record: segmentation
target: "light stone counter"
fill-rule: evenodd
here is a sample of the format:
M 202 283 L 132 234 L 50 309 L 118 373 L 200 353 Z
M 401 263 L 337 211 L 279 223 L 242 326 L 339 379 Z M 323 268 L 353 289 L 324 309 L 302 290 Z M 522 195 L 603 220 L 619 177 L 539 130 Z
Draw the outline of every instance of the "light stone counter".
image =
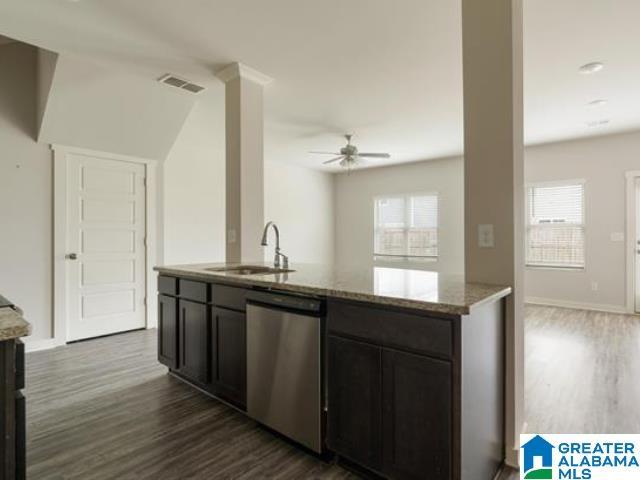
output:
M 31 326 L 28 322 L 24 320 L 20 312 L 8 307 L 0 308 L 0 341 L 10 340 L 22 337 L 29 336 L 31 332 Z
M 233 265 L 220 263 L 154 267 L 161 274 L 206 281 L 259 287 L 322 296 L 374 303 L 455 315 L 467 315 L 477 306 L 498 300 L 510 294 L 512 289 L 507 286 L 497 286 L 465 282 L 462 275 L 443 274 L 436 272 L 379 267 L 369 269 L 350 270 L 311 264 L 293 264 L 289 266 L 294 272 L 271 274 L 239 275 L 231 272 L 214 272 L 207 269 Z M 267 263 L 251 263 L 251 265 L 271 265 Z

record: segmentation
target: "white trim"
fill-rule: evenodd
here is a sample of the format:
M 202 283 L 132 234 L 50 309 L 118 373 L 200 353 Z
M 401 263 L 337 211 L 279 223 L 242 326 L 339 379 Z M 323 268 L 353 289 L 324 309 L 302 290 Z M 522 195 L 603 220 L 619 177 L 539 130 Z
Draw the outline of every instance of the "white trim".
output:
M 628 313 L 636 313 L 635 299 L 636 293 L 635 277 L 636 221 L 635 203 L 636 205 L 635 192 L 636 187 L 635 182 L 636 178 L 640 178 L 640 171 L 628 171 L 625 173 L 626 181 L 626 274 L 626 309 Z
M 53 337 L 51 346 L 42 348 L 50 348 L 66 344 L 68 336 L 67 327 L 67 280 L 66 275 L 67 215 L 67 154 L 76 154 L 145 165 L 146 191 L 145 198 L 146 218 L 146 295 L 146 328 L 154 328 L 157 324 L 157 306 L 155 300 L 155 274 L 153 270 L 156 261 L 157 229 L 157 161 L 118 154 L 67 146 L 52 144 L 54 177 L 54 211 L 53 268 L 54 290 L 53 294 L 54 306 Z
M 628 313 L 625 307 L 616 305 L 600 304 L 577 302 L 573 302 L 561 300 L 536 297 L 525 297 L 525 303 L 535 305 L 540 305 L 572 309 L 598 311 L 602 312 L 622 314 Z
M 522 424 L 520 428 L 520 432 L 516 433 L 516 437 L 514 440 L 514 449 L 507 448 L 505 455 L 504 463 L 508 466 L 513 468 L 517 470 L 519 469 L 519 435 L 526 433 L 528 428 L 528 424 L 525 420 Z
M 244 78 L 260 85 L 264 86 L 272 82 L 274 79 L 248 66 L 235 61 L 216 73 L 216 77 L 225 83 L 239 77 Z
M 52 349 L 64 345 L 64 343 L 58 343 L 56 339 L 54 338 L 47 339 L 29 340 L 29 336 L 22 339 L 25 345 L 25 349 L 26 353 Z

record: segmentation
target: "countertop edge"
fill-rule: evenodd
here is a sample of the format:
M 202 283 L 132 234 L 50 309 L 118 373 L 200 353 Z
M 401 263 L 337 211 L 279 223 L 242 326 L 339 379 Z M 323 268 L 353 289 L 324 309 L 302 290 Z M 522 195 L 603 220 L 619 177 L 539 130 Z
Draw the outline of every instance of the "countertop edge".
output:
M 0 341 L 4 341 L 13 340 L 31 335 L 32 329 L 32 325 L 22 317 L 21 313 L 10 308 L 2 308 L 7 311 L 0 311 Z
M 234 277 L 207 272 L 196 272 L 179 268 L 157 266 L 152 269 L 161 274 L 177 276 L 198 280 L 219 281 L 224 284 L 261 287 L 275 290 L 329 297 L 345 300 L 359 301 L 436 313 L 462 316 L 471 314 L 477 308 L 485 304 L 494 302 L 509 295 L 512 291 L 511 287 L 506 287 L 480 300 L 469 305 L 458 305 L 446 303 L 438 303 L 362 293 L 291 284 L 276 284 L 272 281 L 243 277 Z

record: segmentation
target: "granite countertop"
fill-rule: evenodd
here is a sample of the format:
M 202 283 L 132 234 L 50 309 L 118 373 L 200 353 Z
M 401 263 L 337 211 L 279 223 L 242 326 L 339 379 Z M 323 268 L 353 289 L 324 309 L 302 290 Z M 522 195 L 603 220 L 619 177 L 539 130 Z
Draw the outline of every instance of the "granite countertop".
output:
M 27 336 L 31 335 L 31 325 L 22 317 L 22 313 L 19 309 L 15 309 L 8 307 L 0 308 L 0 341 L 5 341 Z
M 159 266 L 154 269 L 162 274 L 186 277 L 193 279 L 269 288 L 285 291 L 347 299 L 456 315 L 466 315 L 480 305 L 497 300 L 510 294 L 512 289 L 507 286 L 498 286 L 465 282 L 463 275 L 442 274 L 437 272 L 378 267 L 368 269 L 352 270 L 313 264 L 291 264 L 289 268 L 295 271 L 287 273 L 240 275 L 230 272 L 210 271 L 206 269 L 235 265 L 222 263 Z M 252 262 L 251 265 L 271 265 L 267 263 Z

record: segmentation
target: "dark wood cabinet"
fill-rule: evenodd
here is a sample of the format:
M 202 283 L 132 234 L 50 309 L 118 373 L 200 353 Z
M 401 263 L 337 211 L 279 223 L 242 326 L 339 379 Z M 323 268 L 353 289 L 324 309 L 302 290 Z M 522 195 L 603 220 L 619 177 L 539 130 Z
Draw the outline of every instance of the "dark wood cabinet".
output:
M 246 317 L 245 313 L 217 307 L 211 307 L 211 381 L 213 393 L 223 399 L 240 407 L 244 408 L 246 404 Z
M 0 479 L 7 480 L 24 480 L 26 476 L 26 415 L 25 398 L 21 390 L 24 386 L 24 346 L 19 339 L 9 339 L 0 342 Z
M 326 301 L 326 327 L 323 331 L 322 342 L 326 379 L 323 389 L 327 396 L 326 429 L 326 446 L 333 452 L 370 473 L 389 479 L 461 480 L 468 478 L 493 478 L 504 457 L 503 397 L 504 393 L 504 325 L 503 302 L 487 303 L 476 308 L 468 315 L 455 315 L 328 297 Z M 158 358 L 178 377 L 241 409 L 246 409 L 247 355 L 246 288 L 226 284 L 210 283 L 188 278 L 161 276 L 159 282 Z
M 177 368 L 178 362 L 178 342 L 179 338 L 178 333 L 177 304 L 176 298 L 166 295 L 158 295 L 158 361 L 171 369 Z
M 199 384 L 205 384 L 208 380 L 208 364 L 209 360 L 208 343 L 208 330 L 207 305 L 183 299 L 178 299 L 179 327 L 179 354 L 178 371 L 187 378 Z
M 328 431 L 328 443 L 329 447 L 349 459 L 375 470 L 380 470 L 382 457 L 381 432 L 381 394 L 382 368 L 381 361 L 382 349 L 376 346 L 332 336 L 329 336 L 328 343 L 329 402 Z
M 429 472 L 428 478 L 434 480 L 451 479 L 452 399 L 451 363 L 423 356 L 383 349 L 382 356 L 382 381 L 383 409 L 382 419 L 383 443 L 383 472 L 393 478 L 420 479 L 425 478 L 425 472 Z

